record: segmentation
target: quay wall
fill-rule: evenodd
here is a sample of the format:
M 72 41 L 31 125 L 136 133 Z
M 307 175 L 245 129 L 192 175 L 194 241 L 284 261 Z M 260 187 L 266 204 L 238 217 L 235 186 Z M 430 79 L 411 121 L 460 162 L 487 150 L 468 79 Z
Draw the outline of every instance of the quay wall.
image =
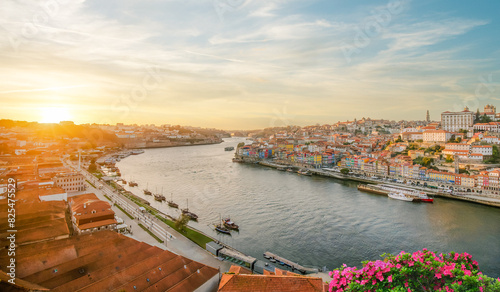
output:
M 464 201 L 485 205 L 500 208 L 500 201 L 483 200 L 476 198 L 469 197 L 465 195 L 454 195 L 447 193 L 431 190 L 426 188 L 409 185 L 404 185 L 404 187 L 413 189 L 423 191 L 432 196 Z M 366 178 L 361 178 L 350 175 L 346 175 L 339 173 L 335 173 L 319 169 L 312 168 L 308 168 L 309 171 L 314 174 L 320 176 L 328 177 L 337 179 L 354 181 L 367 184 L 384 184 L 398 186 L 402 185 L 390 182 L 383 182 Z M 275 168 L 284 167 L 297 167 L 293 165 L 281 164 L 254 158 L 248 159 L 242 157 L 243 163 L 251 163 L 258 164 L 263 166 Z

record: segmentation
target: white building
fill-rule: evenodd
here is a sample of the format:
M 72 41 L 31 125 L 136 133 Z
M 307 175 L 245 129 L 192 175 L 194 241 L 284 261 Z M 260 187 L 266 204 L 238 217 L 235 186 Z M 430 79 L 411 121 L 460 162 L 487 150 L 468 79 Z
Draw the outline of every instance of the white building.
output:
M 474 154 L 481 154 L 485 156 L 491 156 L 493 147 L 492 146 L 482 145 L 475 145 L 471 146 L 471 153 Z
M 458 132 L 461 129 L 469 130 L 473 126 L 474 122 L 475 114 L 466 107 L 464 111 L 458 112 L 452 112 L 446 111 L 441 114 L 441 123 L 443 130 L 454 132 Z
M 423 141 L 426 142 L 444 142 L 448 141 L 451 137 L 452 135 L 453 134 L 445 130 L 429 130 L 424 132 L 423 133 Z
M 66 173 L 64 174 L 60 174 L 54 177 L 53 180 L 57 186 L 63 189 L 67 192 L 73 192 L 84 191 L 85 189 L 85 180 L 83 175 L 78 173 Z
M 465 143 L 449 143 L 445 144 L 445 150 L 464 150 L 469 151 L 470 149 L 470 145 Z

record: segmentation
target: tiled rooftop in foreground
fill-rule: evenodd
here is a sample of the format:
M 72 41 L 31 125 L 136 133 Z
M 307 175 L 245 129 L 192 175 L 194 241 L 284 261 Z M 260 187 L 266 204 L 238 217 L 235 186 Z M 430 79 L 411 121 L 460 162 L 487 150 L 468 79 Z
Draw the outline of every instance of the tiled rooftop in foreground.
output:
M 203 285 L 211 285 L 216 287 L 218 282 L 218 270 L 175 254 L 133 239 L 112 231 L 101 231 L 95 233 L 35 244 L 20 246 L 16 250 L 17 270 L 17 277 L 32 284 L 47 288 L 54 291 L 194 291 Z M 3 252 L 0 261 L 0 266 L 5 267 L 9 258 Z

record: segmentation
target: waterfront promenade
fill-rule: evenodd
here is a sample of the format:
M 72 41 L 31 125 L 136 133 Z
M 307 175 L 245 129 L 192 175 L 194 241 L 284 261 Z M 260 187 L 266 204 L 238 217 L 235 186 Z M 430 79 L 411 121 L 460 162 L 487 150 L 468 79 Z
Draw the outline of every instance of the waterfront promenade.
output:
M 97 188 L 87 183 L 87 189 L 84 193 L 92 192 L 96 194 L 98 198 L 104 201 L 109 201 L 104 195 L 108 196 L 112 200 L 112 209 L 118 217 L 124 220 L 124 223 L 131 227 L 132 234 L 127 235 L 139 241 L 142 241 L 147 243 L 183 256 L 193 260 L 218 269 L 223 273 L 229 270 L 231 263 L 226 261 L 221 261 L 207 251 L 196 244 L 166 224 L 157 219 L 149 213 L 144 213 L 140 212 L 139 207 L 127 198 L 121 195 L 108 185 L 86 171 L 82 170 L 80 171 L 89 182 Z M 165 242 L 159 242 L 138 225 L 141 224 L 147 228 Z M 113 204 L 115 203 L 135 218 L 131 220 L 125 213 Z M 98 189 L 99 185 L 103 185 L 101 189 Z M 76 170 L 75 166 L 68 164 Z
M 471 202 L 500 208 L 500 196 L 487 193 L 457 192 L 449 193 L 422 186 L 425 182 L 429 186 L 437 187 L 440 185 L 444 185 L 453 187 L 455 185 L 451 185 L 443 183 L 426 181 L 420 181 L 416 179 L 407 179 L 412 182 L 419 182 L 419 185 L 404 184 L 385 180 L 368 177 L 361 173 L 355 173 L 346 175 L 339 172 L 329 171 L 323 169 L 309 168 L 308 171 L 316 175 L 338 179 L 343 180 L 349 180 L 369 184 L 387 184 L 397 186 L 402 186 L 425 192 L 434 196 Z M 252 161 L 248 163 L 256 163 L 267 167 L 278 168 L 294 166 L 281 163 L 277 163 L 269 161 Z

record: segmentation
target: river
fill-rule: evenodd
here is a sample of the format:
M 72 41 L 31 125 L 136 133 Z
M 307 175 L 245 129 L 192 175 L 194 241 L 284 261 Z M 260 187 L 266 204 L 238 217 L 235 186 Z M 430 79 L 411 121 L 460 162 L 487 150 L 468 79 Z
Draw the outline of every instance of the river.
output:
M 188 202 L 191 211 L 199 215 L 199 223 L 191 221 L 191 225 L 247 254 L 263 260 L 262 254 L 268 251 L 306 266 L 335 268 L 344 264 L 360 267 L 361 261 L 379 259 L 382 253 L 398 254 L 401 250 L 412 252 L 425 248 L 439 252 L 469 252 L 478 263 L 482 272 L 493 277 L 500 277 L 500 209 L 459 201 L 436 198 L 433 204 L 403 202 L 358 191 L 355 183 L 314 176 L 308 177 L 256 165 L 233 163 L 234 151 L 224 151 L 224 147 L 235 146 L 246 139 L 230 138 L 221 144 L 153 149 L 147 149 L 144 154 L 129 157 L 117 163 L 123 178 L 137 182 L 140 186 L 135 188 L 125 187 L 137 195 L 150 201 L 151 205 L 167 214 L 177 217 L 180 212 L 143 194 L 142 189 L 147 187 L 154 192 L 162 192 L 168 199 L 172 198 L 183 209 Z M 221 216 L 230 216 L 240 227 L 240 231 L 229 236 L 216 233 L 213 228 Z

